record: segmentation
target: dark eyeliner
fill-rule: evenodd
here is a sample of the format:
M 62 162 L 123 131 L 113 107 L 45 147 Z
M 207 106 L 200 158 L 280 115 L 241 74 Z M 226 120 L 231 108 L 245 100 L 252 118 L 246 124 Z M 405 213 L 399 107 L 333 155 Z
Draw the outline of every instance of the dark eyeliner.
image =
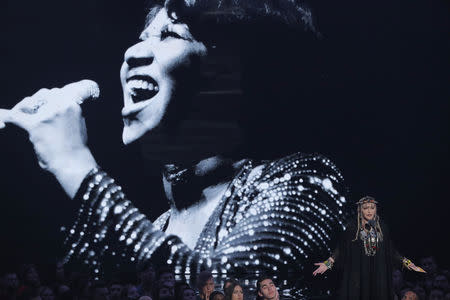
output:
M 172 37 L 180 39 L 185 39 L 177 33 L 173 31 L 167 30 L 168 29 L 161 31 L 161 40 L 163 40 L 167 38 L 168 37 Z

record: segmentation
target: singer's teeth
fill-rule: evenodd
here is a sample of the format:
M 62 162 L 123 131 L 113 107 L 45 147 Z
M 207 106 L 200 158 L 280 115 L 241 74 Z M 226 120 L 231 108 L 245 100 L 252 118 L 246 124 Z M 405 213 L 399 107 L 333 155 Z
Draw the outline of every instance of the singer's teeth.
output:
M 132 98 L 135 103 L 138 102 L 148 100 L 155 96 L 159 90 L 159 87 L 154 83 L 145 80 L 137 79 L 132 79 L 127 82 L 127 85 L 130 92 L 130 94 Z
M 145 75 L 135 75 L 127 78 L 127 88 L 134 102 L 138 102 L 148 100 L 154 97 L 158 93 L 159 89 L 157 83 L 151 76 Z
M 151 91 L 155 90 L 157 91 L 159 90 L 158 86 L 153 84 L 153 83 L 141 80 L 130 80 L 128 83 L 128 88 L 129 86 L 130 90 L 139 89 L 146 89 Z

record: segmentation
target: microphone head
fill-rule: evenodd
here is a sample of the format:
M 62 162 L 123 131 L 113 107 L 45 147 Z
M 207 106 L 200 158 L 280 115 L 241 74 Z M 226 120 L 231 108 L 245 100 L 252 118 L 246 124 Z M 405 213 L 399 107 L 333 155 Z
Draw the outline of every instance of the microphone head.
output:
M 100 95 L 100 91 L 99 86 L 96 82 L 91 80 L 87 80 L 88 87 L 89 91 L 90 98 L 94 99 L 98 99 Z
M 374 229 L 376 225 L 375 219 L 374 221 L 373 219 L 368 221 L 369 226 L 373 227 Z
M 86 80 L 82 80 L 77 83 L 76 83 L 80 92 L 79 96 L 76 102 L 81 105 L 85 100 L 95 100 L 99 98 L 100 94 L 100 90 L 99 86 L 96 82 L 91 80 L 85 79 Z

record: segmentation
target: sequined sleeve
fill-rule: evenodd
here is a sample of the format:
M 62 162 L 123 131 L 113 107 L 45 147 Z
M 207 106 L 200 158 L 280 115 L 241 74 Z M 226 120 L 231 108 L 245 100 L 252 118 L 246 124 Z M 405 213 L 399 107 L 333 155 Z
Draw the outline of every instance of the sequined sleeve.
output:
M 81 261 L 90 267 L 94 273 L 99 274 L 103 273 L 104 261 L 113 262 L 116 267 L 133 262 L 138 262 L 154 256 L 160 256 L 167 257 L 168 251 L 178 248 L 179 252 L 188 251 L 187 247 L 183 245 L 178 237 L 166 234 L 158 229 L 127 199 L 120 186 L 110 177 L 100 169 L 94 169 L 86 176 L 78 191 L 74 201 L 80 201 L 80 207 L 76 221 L 68 232 L 64 242 L 66 250 L 65 262 L 73 260 Z
M 330 252 L 329 245 L 332 233 L 343 224 L 344 218 L 343 206 L 344 202 L 342 177 L 334 165 L 327 159 L 321 156 L 295 154 L 288 157 L 265 164 L 250 178 L 246 177 L 244 172 L 234 178 L 217 209 L 217 214 L 211 217 L 195 248 L 190 250 L 177 236 L 167 234 L 157 228 L 127 199 L 120 187 L 103 171 L 95 170 L 85 179 L 76 197 L 81 204 L 77 220 L 68 233 L 65 244 L 68 248 L 67 259 L 78 258 L 94 268 L 95 273 L 102 272 L 99 256 L 104 260 L 110 256 L 117 264 L 121 261 L 141 261 L 150 259 L 172 265 L 178 273 L 193 272 L 208 268 L 221 273 L 243 270 L 247 271 L 280 270 L 301 272 L 310 263 L 309 256 Z M 249 172 L 256 166 L 247 164 L 244 168 Z
M 248 270 L 295 272 L 301 274 L 304 268 L 310 268 L 311 258 L 330 253 L 330 243 L 332 234 L 343 227 L 345 223 L 345 211 L 343 207 L 345 202 L 343 179 L 336 167 L 325 157 L 317 155 L 294 154 L 268 164 L 247 188 L 243 189 L 240 197 L 238 189 L 236 205 L 230 207 L 229 217 L 222 216 L 228 222 L 219 228 L 218 245 L 214 255 L 222 258 L 225 267 L 237 267 L 241 265 Z

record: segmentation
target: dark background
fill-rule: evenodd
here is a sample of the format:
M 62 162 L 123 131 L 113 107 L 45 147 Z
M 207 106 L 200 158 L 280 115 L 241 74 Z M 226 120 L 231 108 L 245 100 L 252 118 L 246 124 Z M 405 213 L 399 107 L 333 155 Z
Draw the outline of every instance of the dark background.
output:
M 264 103 L 257 110 L 265 118 L 249 139 L 262 157 L 276 157 L 297 151 L 321 153 L 329 157 L 343 172 L 349 190 L 349 199 L 354 202 L 367 193 L 379 199 L 382 215 L 390 226 L 395 242 L 401 253 L 416 260 L 425 255 L 436 255 L 439 265 L 448 267 L 448 248 L 444 246 L 449 240 L 449 111 L 449 1 L 329 1 L 321 0 L 311 5 L 324 38 L 332 68 L 324 75 L 330 78 L 326 93 L 327 97 L 313 103 L 305 99 L 287 103 L 282 102 Z M 153 219 L 166 209 L 156 164 L 148 158 L 146 144 L 122 145 L 120 112 L 122 105 L 119 71 L 124 51 L 136 41 L 143 24 L 146 4 L 140 1 L 98 0 L 46 1 L 8 1 L 6 13 L 2 18 L 2 95 L 0 107 L 7 108 L 43 87 L 58 87 L 87 77 L 99 83 L 102 95 L 100 100 L 85 107 L 91 147 L 99 163 L 123 185 L 129 197 Z M 10 126 L 0 132 L 0 191 L 1 215 L 0 219 L 1 261 L 51 263 L 60 255 L 61 240 L 57 230 L 64 224 L 69 224 L 76 207 L 57 186 L 53 178 L 39 169 L 25 133 Z

